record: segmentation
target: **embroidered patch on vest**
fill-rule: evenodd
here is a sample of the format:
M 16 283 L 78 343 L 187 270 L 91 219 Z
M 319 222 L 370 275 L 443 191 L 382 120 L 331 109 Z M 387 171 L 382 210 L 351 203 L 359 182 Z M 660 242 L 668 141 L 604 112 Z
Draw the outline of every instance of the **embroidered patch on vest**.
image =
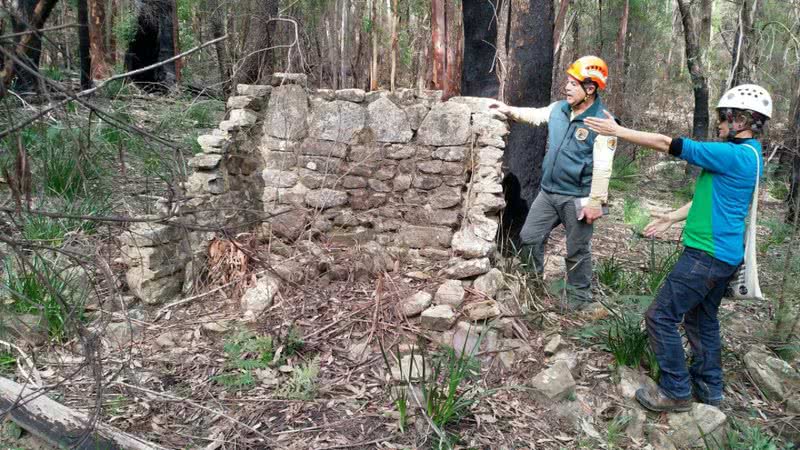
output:
M 576 133 L 575 131 L 575 136 L 577 140 L 583 141 L 587 138 L 589 133 L 587 129 L 585 128 L 577 128 Z
M 608 146 L 612 151 L 616 149 L 617 145 L 617 139 L 614 137 L 612 137 L 608 139 Z

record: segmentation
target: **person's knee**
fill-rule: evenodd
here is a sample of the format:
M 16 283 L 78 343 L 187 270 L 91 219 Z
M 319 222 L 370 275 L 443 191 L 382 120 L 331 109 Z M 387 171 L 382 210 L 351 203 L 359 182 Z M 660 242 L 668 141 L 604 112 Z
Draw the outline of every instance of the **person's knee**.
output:
M 523 227 L 520 233 L 520 238 L 523 244 L 531 246 L 538 249 L 543 246 L 546 234 L 544 234 L 533 229 L 527 229 Z
M 659 312 L 660 307 L 656 299 L 650 306 L 646 311 L 644 315 L 645 325 L 648 331 L 654 330 L 658 327 L 668 325 L 667 321 L 664 316 L 664 315 Z

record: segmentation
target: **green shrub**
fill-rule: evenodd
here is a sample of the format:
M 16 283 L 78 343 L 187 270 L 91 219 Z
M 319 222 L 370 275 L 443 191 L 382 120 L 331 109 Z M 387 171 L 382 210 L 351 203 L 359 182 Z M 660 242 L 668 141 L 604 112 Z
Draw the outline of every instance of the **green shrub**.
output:
M 315 357 L 312 361 L 302 366 L 294 367 L 290 378 L 281 387 L 276 394 L 282 398 L 298 400 L 311 400 L 316 397 L 317 389 L 317 379 L 320 369 L 319 362 L 319 358 Z
M 646 354 L 648 347 L 648 337 L 646 332 L 641 325 L 641 317 L 626 314 L 622 314 L 613 318 L 607 334 L 607 347 L 614 357 L 617 366 L 639 367 Z
M 10 374 L 14 372 L 16 367 L 17 358 L 11 353 L 7 351 L 0 351 L 0 374 Z
M 734 450 L 770 450 L 789 449 L 796 448 L 791 444 L 784 446 L 779 446 L 779 442 L 773 437 L 769 435 L 760 427 L 743 423 L 733 418 L 727 436 L 727 442 L 725 446 L 715 442 L 706 442 L 706 446 L 712 448 L 728 448 Z
M 30 266 L 14 263 L 10 258 L 4 259 L 4 270 L 3 287 L 8 294 L 11 308 L 14 312 L 24 314 L 39 314 L 46 324 L 51 337 L 58 340 L 66 336 L 67 328 L 70 320 L 83 320 L 83 309 L 82 300 L 86 295 L 79 286 L 79 280 L 75 277 L 73 272 L 57 272 L 50 263 L 45 262 L 42 257 L 32 257 Z
M 22 235 L 28 240 L 41 242 L 46 245 L 57 246 L 61 244 L 68 233 L 81 232 L 87 234 L 93 234 L 96 230 L 99 223 L 92 220 L 76 218 L 58 218 L 29 213 L 22 211 Z M 41 203 L 36 207 L 69 216 L 96 217 L 109 215 L 112 209 L 109 193 L 98 193 L 85 197 L 76 199 L 71 201 L 66 199 L 53 199 L 46 203 Z
M 259 337 L 247 331 L 238 331 L 226 340 L 223 346 L 223 350 L 226 355 L 226 363 L 223 373 L 211 379 L 230 390 L 243 390 L 252 388 L 255 384 L 255 378 L 252 373 L 253 370 L 266 368 L 273 361 L 274 351 L 272 338 L 268 336 Z

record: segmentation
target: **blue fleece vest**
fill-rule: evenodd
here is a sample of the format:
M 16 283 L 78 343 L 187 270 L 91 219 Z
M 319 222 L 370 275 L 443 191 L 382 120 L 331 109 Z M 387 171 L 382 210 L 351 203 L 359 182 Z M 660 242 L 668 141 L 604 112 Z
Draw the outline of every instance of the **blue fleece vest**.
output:
M 567 101 L 559 101 L 553 108 L 549 117 L 547 150 L 543 162 L 541 187 L 545 192 L 580 197 L 586 197 L 590 194 L 593 168 L 593 146 L 597 134 L 584 125 L 583 119 L 587 117 L 605 117 L 603 113 L 605 107 L 598 96 L 592 105 L 584 112 L 570 120 L 571 110 Z

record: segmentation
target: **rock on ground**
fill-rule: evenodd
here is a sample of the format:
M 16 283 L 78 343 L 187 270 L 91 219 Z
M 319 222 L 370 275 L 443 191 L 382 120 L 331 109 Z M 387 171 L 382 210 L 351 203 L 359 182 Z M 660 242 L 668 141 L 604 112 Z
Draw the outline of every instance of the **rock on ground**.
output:
M 248 289 L 242 297 L 240 302 L 242 311 L 244 313 L 249 311 L 255 314 L 261 313 L 272 305 L 274 296 L 276 295 L 281 285 L 281 280 L 277 277 L 271 274 L 268 274 L 258 279 L 255 286 Z
M 401 306 L 403 314 L 407 317 L 412 317 L 418 315 L 430 306 L 432 299 L 432 297 L 430 293 L 421 290 L 405 300 Z
M 428 329 L 438 331 L 443 331 L 447 330 L 455 323 L 457 316 L 450 305 L 437 305 L 432 307 L 431 307 L 422 312 L 422 326 Z
M 539 396 L 546 400 L 555 401 L 564 399 L 573 393 L 576 385 L 568 365 L 563 361 L 558 361 L 551 367 L 542 371 L 533 378 L 531 385 Z
M 667 434 L 670 441 L 679 449 L 694 448 L 706 448 L 704 440 L 712 445 L 714 442 L 721 443 L 725 442 L 727 417 L 722 411 L 715 407 L 700 403 L 694 403 L 691 411 L 682 413 L 668 413 L 668 422 L 670 430 Z

